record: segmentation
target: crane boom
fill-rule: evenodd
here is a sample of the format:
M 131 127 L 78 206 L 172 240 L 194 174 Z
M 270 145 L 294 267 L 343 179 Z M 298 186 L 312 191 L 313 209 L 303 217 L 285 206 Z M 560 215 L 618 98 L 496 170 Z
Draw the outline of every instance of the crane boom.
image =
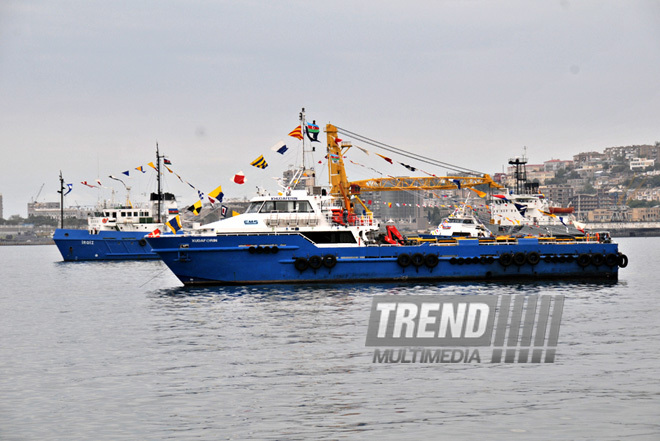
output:
M 353 211 L 350 201 L 351 196 L 355 197 L 358 202 L 369 212 L 358 196 L 362 191 L 400 191 L 423 190 L 446 190 L 487 185 L 492 188 L 504 188 L 492 180 L 488 173 L 480 177 L 471 176 L 421 177 L 398 177 L 378 178 L 349 182 L 346 175 L 343 159 L 345 153 L 352 147 L 351 143 L 342 143 L 337 137 L 337 128 L 329 123 L 326 127 L 327 139 L 328 165 L 331 189 L 330 194 L 343 200 L 347 210 Z
M 45 183 L 42 183 L 42 184 L 36 196 L 35 196 L 33 201 L 36 203 L 37 201 L 38 203 L 38 199 L 44 187 Z
M 358 194 L 363 191 L 394 191 L 417 190 L 446 190 L 459 188 L 456 182 L 460 182 L 461 187 L 472 187 L 480 185 L 488 185 L 493 188 L 503 188 L 499 184 L 495 183 L 490 176 L 486 174 L 482 177 L 464 176 L 426 177 L 396 177 L 380 178 L 349 182 L 349 189 L 351 194 Z

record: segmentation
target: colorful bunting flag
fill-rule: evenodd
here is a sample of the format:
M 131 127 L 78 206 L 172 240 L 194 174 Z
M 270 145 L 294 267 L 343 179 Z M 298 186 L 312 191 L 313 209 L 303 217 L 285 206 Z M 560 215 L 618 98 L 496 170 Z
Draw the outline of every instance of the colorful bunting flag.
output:
M 471 190 L 476 193 L 479 197 L 483 198 L 487 196 L 488 195 L 484 192 L 471 187 L 468 187 L 469 190 Z
M 221 185 L 219 186 L 207 195 L 210 196 L 208 197 L 213 198 L 219 202 L 222 202 L 224 194 L 223 194 Z
M 174 234 L 182 228 L 181 220 L 180 219 L 180 215 L 178 215 L 166 222 L 165 224 L 172 232 Z
M 68 189 L 67 190 L 63 195 L 64 196 L 65 196 L 71 192 L 73 187 L 73 185 L 72 183 L 68 183 L 66 184 Z
M 456 185 L 457 185 L 458 190 L 459 189 L 461 189 L 461 183 L 459 179 L 455 179 L 451 181 Z
M 299 126 L 289 133 L 288 136 L 290 136 L 296 138 L 300 140 L 303 140 L 302 130 L 300 124 Z
M 96 183 L 98 183 L 99 187 L 102 187 L 101 181 L 98 179 L 96 179 Z
M 86 181 L 81 181 L 81 185 L 82 184 L 91 188 L 98 188 L 94 185 L 89 184 L 87 181 Z
M 171 165 L 171 161 L 165 158 L 164 157 L 163 162 L 166 165 Z
M 376 155 L 387 161 L 388 163 L 393 164 L 393 160 L 389 158 L 382 155 L 376 153 Z
M 127 171 L 121 172 L 127 176 L 130 176 L 129 173 L 128 169 Z
M 268 165 L 263 156 L 264 155 L 260 155 L 258 158 L 251 162 L 251 165 L 258 168 L 264 169 L 269 166 Z
M 288 149 L 284 142 L 282 141 L 280 141 L 277 143 L 272 147 L 271 146 L 271 150 L 281 154 L 283 155 Z
M 244 184 L 246 181 L 244 173 L 241 171 L 240 171 L 231 179 L 234 183 L 239 184 Z
M 157 228 L 148 234 L 147 237 L 160 237 L 161 233 L 160 229 Z
M 200 191 L 200 190 L 196 190 L 198 191 L 198 194 L 200 201 L 203 201 L 205 197 L 203 192 Z
M 149 166 L 153 168 L 155 170 L 157 170 L 156 166 L 152 163 L 154 162 L 149 162 L 148 165 Z
M 413 172 L 417 171 L 415 170 L 417 169 L 409 165 L 402 163 L 398 163 L 400 164 L 411 171 Z
M 143 166 L 138 166 L 140 167 L 136 167 L 135 169 L 143 173 L 147 173 L 146 172 L 143 168 Z
M 194 204 L 187 208 L 187 210 L 193 212 L 194 215 L 197 216 L 200 214 L 202 207 L 202 201 L 200 200 L 194 203 Z

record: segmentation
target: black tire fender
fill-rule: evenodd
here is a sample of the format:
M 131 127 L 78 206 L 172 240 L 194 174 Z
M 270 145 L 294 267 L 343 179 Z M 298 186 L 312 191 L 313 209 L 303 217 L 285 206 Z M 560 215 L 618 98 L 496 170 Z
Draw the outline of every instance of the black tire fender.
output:
M 605 263 L 605 256 L 602 254 L 600 254 L 596 253 L 591 256 L 591 262 L 593 265 L 598 267 L 599 266 Z
M 615 254 L 611 253 L 607 255 L 606 254 L 605 261 L 606 265 L 610 267 L 612 267 L 617 266 L 618 262 L 618 256 Z
M 328 268 L 332 268 L 336 265 L 337 261 L 337 257 L 331 254 L 328 254 L 323 257 L 323 265 Z
M 320 268 L 323 264 L 323 259 L 316 255 L 314 255 L 310 257 L 308 261 L 309 267 L 315 270 Z
M 529 253 L 528 253 L 526 257 L 527 262 L 531 265 L 537 265 L 540 261 L 540 254 L 537 252 L 533 251 Z
M 424 263 L 424 255 L 420 253 L 416 253 L 411 256 L 411 260 L 412 264 L 416 267 L 421 267 Z
M 513 261 L 516 265 L 520 266 L 524 265 L 527 259 L 526 258 L 526 254 L 522 252 L 516 252 L 513 257 Z
M 617 262 L 619 267 L 623 268 L 627 267 L 628 263 L 628 257 L 624 254 L 620 253 L 618 256 L 618 262 Z
M 402 253 L 397 256 L 397 262 L 400 266 L 404 268 L 409 266 L 412 262 L 411 256 L 405 253 Z
M 297 270 L 301 272 L 305 271 L 308 267 L 308 260 L 303 257 L 298 257 L 300 258 L 296 258 L 294 265 Z
M 427 254 L 424 259 L 424 262 L 427 267 L 432 268 L 436 267 L 439 263 L 439 259 L 437 255 L 435 254 Z
M 584 253 L 578 256 L 577 261 L 578 265 L 583 268 L 589 265 L 591 261 L 591 257 L 588 254 Z
M 513 255 L 510 253 L 504 253 L 499 256 L 498 260 L 501 265 L 505 267 L 506 267 L 510 266 L 513 262 Z

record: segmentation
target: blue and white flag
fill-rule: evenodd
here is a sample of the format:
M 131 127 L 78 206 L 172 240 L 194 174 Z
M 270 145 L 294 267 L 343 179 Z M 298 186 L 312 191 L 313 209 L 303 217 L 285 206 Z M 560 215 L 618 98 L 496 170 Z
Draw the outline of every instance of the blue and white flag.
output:
M 276 151 L 277 153 L 284 154 L 288 149 L 284 142 L 282 141 L 281 141 L 277 143 L 271 148 L 272 151 Z

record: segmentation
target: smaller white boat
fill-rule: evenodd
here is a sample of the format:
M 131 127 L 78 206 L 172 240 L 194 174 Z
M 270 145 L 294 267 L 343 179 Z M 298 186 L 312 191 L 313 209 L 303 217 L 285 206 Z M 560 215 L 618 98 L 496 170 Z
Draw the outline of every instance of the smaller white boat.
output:
M 479 219 L 475 216 L 472 208 L 468 205 L 467 202 L 460 205 L 446 218 L 445 217 L 436 230 L 431 231 L 431 236 L 438 237 L 464 237 L 483 238 L 492 237 L 493 235 Z

